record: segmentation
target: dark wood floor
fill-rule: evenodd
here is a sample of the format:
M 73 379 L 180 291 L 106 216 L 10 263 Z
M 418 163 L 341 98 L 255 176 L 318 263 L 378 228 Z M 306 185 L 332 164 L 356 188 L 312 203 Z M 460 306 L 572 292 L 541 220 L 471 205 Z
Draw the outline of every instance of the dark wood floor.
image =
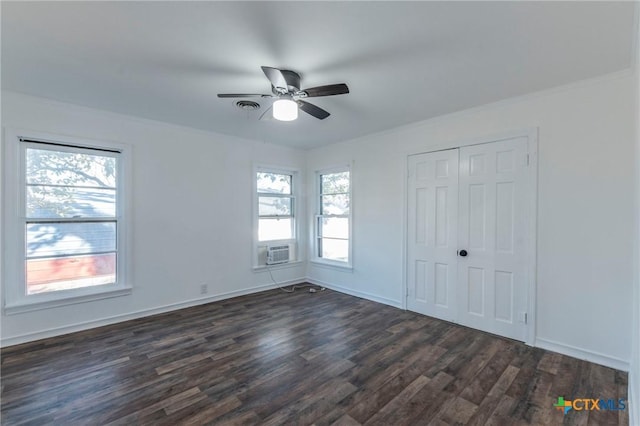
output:
M 409 312 L 327 290 L 313 294 L 299 290 L 292 294 L 275 290 L 3 349 L 2 354 L 2 424 L 102 425 L 107 424 L 245 424 L 278 425 L 286 424 L 349 425 L 487 424 L 500 425 L 523 424 L 628 424 L 627 411 L 570 411 L 566 416 L 552 407 L 557 397 L 627 398 L 627 373 L 582 361 Z

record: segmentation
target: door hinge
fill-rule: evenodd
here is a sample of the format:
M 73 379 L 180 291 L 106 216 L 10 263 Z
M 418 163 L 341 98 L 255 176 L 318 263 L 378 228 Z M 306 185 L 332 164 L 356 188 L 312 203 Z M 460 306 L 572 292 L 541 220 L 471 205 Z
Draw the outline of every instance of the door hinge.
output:
M 530 155 L 528 154 L 526 154 L 526 165 L 529 166 L 530 162 Z

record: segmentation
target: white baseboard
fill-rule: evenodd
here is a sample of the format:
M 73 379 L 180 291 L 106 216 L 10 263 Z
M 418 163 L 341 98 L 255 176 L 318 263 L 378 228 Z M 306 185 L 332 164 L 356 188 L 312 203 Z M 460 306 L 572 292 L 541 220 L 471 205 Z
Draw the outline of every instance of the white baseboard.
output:
M 618 358 L 603 354 L 554 341 L 537 337 L 535 340 L 534 346 L 562 354 L 612 368 L 623 371 L 628 372 L 630 366 L 628 360 L 623 360 Z
M 200 305 L 277 288 L 275 284 L 267 284 L 244 289 L 205 297 L 134 312 L 45 330 L 37 332 L 8 337 L 0 338 L 0 347 L 5 347 L 103 326 Z M 534 346 L 573 357 L 627 372 L 630 366 L 628 361 L 554 341 L 541 338 L 536 338 Z M 312 278 L 306 277 L 281 282 L 279 286 L 288 286 L 306 282 L 328 288 L 343 293 L 394 307 L 400 309 L 404 309 L 401 302 L 372 294 L 351 289 Z M 635 395 L 631 381 L 640 380 L 640 378 L 631 377 L 629 388 L 630 413 L 631 424 L 640 426 L 640 401 L 635 401 L 640 395 Z
M 627 372 L 629 371 L 629 361 L 603 354 L 554 341 L 536 337 L 534 346 L 576 358 L 586 360 L 601 365 Z M 307 281 L 313 284 L 322 286 L 336 291 L 402 309 L 404 309 L 401 302 L 396 301 L 371 294 L 350 289 L 337 285 L 312 278 L 307 277 Z M 632 424 L 640 426 L 640 418 L 637 422 Z M 640 400 L 637 405 L 640 409 Z
M 312 278 L 307 277 L 307 282 L 334 290 L 343 293 L 391 306 L 396 308 L 403 309 L 402 303 L 394 300 L 389 299 L 375 295 L 350 289 L 337 285 Z
M 3 337 L 0 341 L 0 347 L 6 347 L 52 337 L 117 323 L 186 308 L 263 291 L 278 288 L 273 284 L 267 284 L 244 289 L 205 297 L 138 311 L 126 314 L 118 315 L 80 323 L 73 324 L 61 327 L 51 328 L 46 330 L 9 337 Z M 306 278 L 299 278 L 279 283 L 283 286 L 289 286 L 306 282 Z

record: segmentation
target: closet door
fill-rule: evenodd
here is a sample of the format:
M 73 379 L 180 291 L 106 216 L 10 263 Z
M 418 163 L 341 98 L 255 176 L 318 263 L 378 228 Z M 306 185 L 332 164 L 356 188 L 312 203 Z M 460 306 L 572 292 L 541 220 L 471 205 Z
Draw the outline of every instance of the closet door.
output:
M 507 140 L 460 148 L 459 176 L 458 277 L 457 291 L 458 311 L 458 322 L 464 325 L 518 340 L 525 340 L 525 329 L 527 297 L 526 254 L 526 216 L 527 137 Z
M 449 321 L 456 321 L 457 248 L 458 158 L 458 149 L 408 156 L 408 193 L 407 302 L 407 309 Z

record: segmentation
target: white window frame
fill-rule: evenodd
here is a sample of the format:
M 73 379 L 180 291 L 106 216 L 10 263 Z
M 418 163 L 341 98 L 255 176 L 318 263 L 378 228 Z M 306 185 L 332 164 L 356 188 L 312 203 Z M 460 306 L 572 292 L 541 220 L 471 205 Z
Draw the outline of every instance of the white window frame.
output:
M 121 144 L 14 129 L 5 129 L 3 161 L 4 169 L 3 213 L 4 291 L 4 314 L 13 314 L 131 294 L 131 285 L 128 274 L 130 261 L 128 251 L 130 240 L 128 230 L 129 198 L 128 181 L 130 169 L 129 146 Z M 117 161 L 116 185 L 117 189 L 116 214 L 116 253 L 117 258 L 116 283 L 27 295 L 26 289 L 25 258 L 26 235 L 24 231 L 27 220 L 26 213 L 26 182 L 25 155 L 27 147 L 36 145 L 21 140 L 34 141 L 58 145 L 57 150 L 71 152 L 91 150 L 116 151 Z
M 314 208 L 315 214 L 313 217 L 313 242 L 312 247 L 313 253 L 310 257 L 310 262 L 322 265 L 330 266 L 342 269 L 352 270 L 353 266 L 353 173 L 350 165 L 322 169 L 315 171 L 314 194 L 315 204 Z M 346 262 L 323 258 L 319 256 L 319 242 L 320 238 L 319 231 L 319 221 L 324 217 L 344 217 L 348 218 L 349 233 L 348 242 L 348 261 Z M 327 174 L 339 173 L 343 172 L 349 172 L 349 215 L 321 215 L 322 204 L 321 199 L 322 195 L 322 187 L 321 176 Z
M 280 166 L 254 165 L 252 177 L 253 219 L 253 242 L 254 240 L 253 269 L 259 270 L 267 267 L 264 263 L 260 263 L 259 254 L 260 250 L 265 248 L 270 245 L 276 245 L 291 244 L 295 246 L 294 251 L 294 256 L 288 263 L 276 265 L 271 265 L 270 268 L 281 268 L 291 266 L 292 263 L 300 263 L 299 258 L 298 242 L 300 233 L 300 225 L 299 204 L 300 196 L 299 192 L 302 187 L 300 179 L 301 174 L 299 170 Z M 278 194 L 270 193 L 258 193 L 257 184 L 257 172 L 287 175 L 291 176 L 291 195 L 285 196 L 292 199 L 292 210 L 291 214 L 292 222 L 292 238 L 288 239 L 259 241 L 259 209 L 258 200 L 261 195 L 272 196 L 278 196 Z

